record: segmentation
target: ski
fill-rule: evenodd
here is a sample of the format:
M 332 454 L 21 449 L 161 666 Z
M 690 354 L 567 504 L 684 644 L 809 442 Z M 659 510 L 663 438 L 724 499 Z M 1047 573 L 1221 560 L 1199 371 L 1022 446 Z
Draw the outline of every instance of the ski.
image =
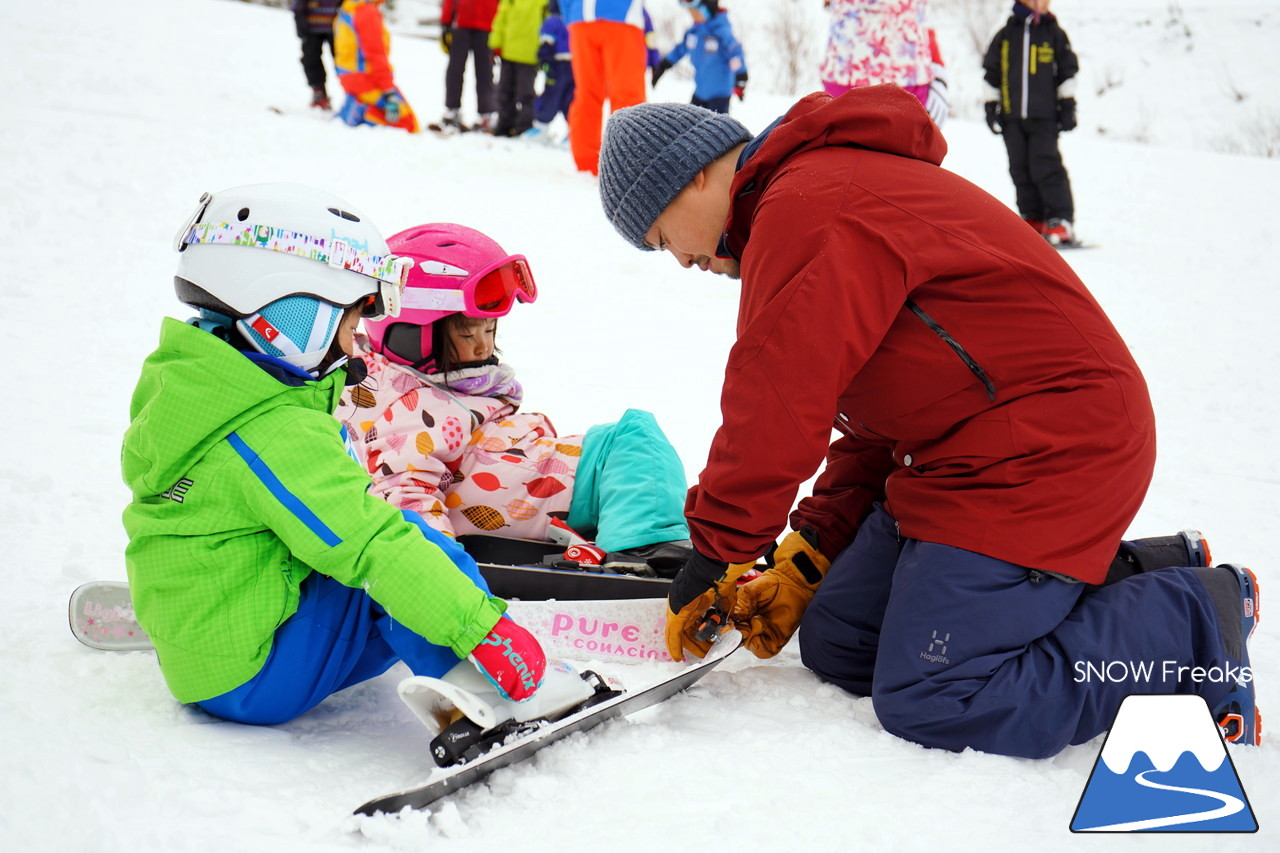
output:
M 665 598 L 623 598 L 615 600 L 529 601 L 508 601 L 508 614 L 537 636 L 548 656 L 576 659 L 627 661 L 671 661 L 665 645 L 664 630 L 667 610 Z M 152 649 L 151 641 L 137 621 L 127 583 L 119 581 L 97 581 L 80 585 L 71 595 L 68 606 L 69 621 L 72 633 L 81 643 L 96 649 L 110 651 L 135 651 Z
M 450 137 L 471 132 L 476 129 L 466 125 L 451 125 L 447 126 L 437 122 L 431 122 L 424 125 L 425 129 L 441 137 Z
M 618 692 L 598 680 L 585 708 L 553 722 L 534 721 L 508 727 L 507 742 L 470 760 L 439 771 L 425 783 L 416 787 L 370 800 L 355 810 L 355 814 L 397 813 L 405 808 L 420 809 L 482 780 L 494 772 L 528 758 L 543 748 L 571 735 L 591 729 L 611 719 L 628 715 L 661 702 L 688 688 L 721 663 L 739 647 L 742 635 L 736 631 L 728 631 L 720 636 L 706 658 L 651 686 L 633 693 Z
M 97 581 L 82 584 L 72 592 L 68 605 L 69 622 L 73 634 L 81 643 L 96 649 L 111 651 L 149 650 L 153 648 L 151 640 L 137 622 L 127 582 Z
M 282 107 L 274 105 L 268 105 L 266 109 L 270 113 L 278 116 L 305 117 L 323 121 L 330 121 L 337 117 L 334 111 L 330 109 L 323 109 L 316 107 L 296 108 Z
M 561 601 L 616 599 L 665 599 L 669 591 L 670 579 L 652 578 L 577 569 L 480 563 L 480 570 L 494 595 L 507 599 L 542 600 L 553 598 Z
M 460 536 L 458 542 L 480 565 L 481 571 L 494 594 L 500 597 L 530 600 L 582 600 L 666 597 L 671 578 L 680 567 L 667 565 L 611 567 L 608 563 L 609 556 L 564 527 L 571 540 L 554 543 L 515 539 L 479 534 Z

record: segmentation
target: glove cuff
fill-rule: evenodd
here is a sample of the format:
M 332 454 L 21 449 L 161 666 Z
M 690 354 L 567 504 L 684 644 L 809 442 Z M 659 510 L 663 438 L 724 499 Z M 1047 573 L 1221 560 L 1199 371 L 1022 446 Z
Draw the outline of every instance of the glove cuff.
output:
M 818 550 L 819 533 L 812 526 L 807 526 L 790 534 L 783 541 L 775 554 L 776 570 L 811 589 L 815 589 L 822 581 L 830 566 L 830 560 Z
M 695 549 L 692 555 L 672 581 L 668 594 L 668 602 L 673 613 L 678 613 L 691 602 L 707 591 L 713 589 L 725 576 L 728 566 L 726 562 L 713 560 L 704 556 Z
M 823 572 L 819 570 L 807 554 L 799 553 L 790 560 L 784 562 L 768 571 L 779 575 L 783 582 L 798 587 L 810 596 L 815 592 L 825 576 Z
M 682 574 L 686 574 L 702 583 L 703 587 L 710 587 L 723 580 L 728 569 L 728 563 L 706 557 L 695 549 L 683 569 Z
M 719 588 L 722 594 L 727 595 L 726 589 L 735 586 L 738 578 L 754 567 L 754 562 L 730 564 L 724 561 L 714 560 L 703 555 L 695 549 L 692 556 L 673 580 L 668 595 L 668 601 L 672 612 L 680 612 L 687 604 L 706 592 Z

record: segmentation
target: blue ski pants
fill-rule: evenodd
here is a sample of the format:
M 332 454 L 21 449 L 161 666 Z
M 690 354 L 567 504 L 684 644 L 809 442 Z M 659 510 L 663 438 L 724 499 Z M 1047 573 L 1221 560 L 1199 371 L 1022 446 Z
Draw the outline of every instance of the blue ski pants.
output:
M 606 551 L 616 551 L 663 542 L 687 539 L 689 534 L 683 511 L 687 487 L 682 463 L 652 414 L 643 410 L 628 409 L 616 423 L 592 427 L 584 437 L 583 454 L 575 474 L 574 489 L 567 524 L 584 535 L 595 530 L 594 540 Z
M 705 98 L 700 98 L 695 94 L 691 100 L 691 104 L 724 114 L 728 114 L 730 105 L 730 95 Z
M 1037 759 L 1092 738 L 1110 727 L 1123 698 L 1132 693 L 1199 693 L 1214 709 L 1234 685 L 1198 677 L 1196 673 L 1227 665 L 1217 614 L 1201 580 L 1191 568 L 1171 568 L 1140 574 L 1101 588 L 1069 582 L 1004 561 L 951 546 L 900 538 L 894 518 L 878 506 L 849 545 L 835 560 L 803 618 L 798 641 L 804 664 L 819 676 L 855 694 L 869 696 L 885 730 L 926 746 L 954 750 L 966 748 Z
M 537 122 L 548 123 L 554 120 L 557 114 L 563 114 L 567 119 L 568 111 L 574 97 L 575 85 L 571 64 L 566 60 L 551 63 L 546 72 L 544 89 L 534 102 L 534 117 Z
M 435 645 L 392 619 L 364 590 L 349 587 L 315 571 L 301 583 L 299 608 L 275 633 L 272 649 L 260 672 L 235 690 L 196 704 L 217 717 L 241 723 L 270 725 L 286 722 L 306 712 L 335 692 L 379 675 L 402 659 L 415 675 L 440 677 L 460 662 L 451 648 Z M 488 588 L 475 563 L 452 539 L 429 527 L 416 512 L 404 512 L 405 518 L 417 525 L 428 539 L 442 548 L 477 585 L 488 593 Z

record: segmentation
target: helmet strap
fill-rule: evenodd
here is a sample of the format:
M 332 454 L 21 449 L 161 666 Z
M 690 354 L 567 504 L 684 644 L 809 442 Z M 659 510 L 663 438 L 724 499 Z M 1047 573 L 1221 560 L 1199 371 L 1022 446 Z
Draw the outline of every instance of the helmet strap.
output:
M 198 316 L 188 319 L 187 323 L 213 335 L 223 341 L 230 343 L 236 335 L 234 322 L 232 318 L 205 308 L 200 308 Z

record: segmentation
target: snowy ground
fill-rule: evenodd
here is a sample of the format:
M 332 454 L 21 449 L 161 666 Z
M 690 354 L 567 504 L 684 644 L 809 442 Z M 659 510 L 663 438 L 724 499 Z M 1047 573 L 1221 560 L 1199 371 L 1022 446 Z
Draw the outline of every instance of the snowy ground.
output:
M 882 732 L 868 703 L 816 682 L 791 651 L 768 663 L 738 655 L 686 697 L 564 744 L 427 814 L 356 820 L 347 813 L 367 798 L 419 780 L 429 768 L 423 733 L 393 694 L 401 670 L 347 691 L 285 727 L 254 728 L 225 724 L 172 702 L 149 653 L 110 655 L 78 646 L 65 627 L 66 596 L 79 582 L 124 577 L 118 448 L 139 363 L 155 344 L 160 315 L 186 316 L 172 295 L 172 234 L 202 191 L 273 179 L 319 184 L 347 198 L 388 232 L 426 220 L 454 220 L 480 227 L 532 261 L 543 298 L 502 322 L 501 343 L 523 378 L 530 407 L 548 412 L 564 432 L 579 432 L 632 406 L 654 410 L 696 477 L 718 419 L 718 390 L 737 303 L 735 283 L 680 269 L 667 257 L 631 251 L 600 217 L 593 180 L 574 172 L 567 153 L 477 137 L 448 140 L 326 123 L 292 108 L 305 97 L 289 15 L 227 0 L 65 0 L 26 5 L 0 33 L 7 120 L 0 127 L 0 312 L 11 325 L 10 418 L 0 459 L 0 511 L 12 582 L 0 715 L 0 847 L 8 851 L 334 850 L 355 849 L 545 850 L 686 848 L 847 850 L 1221 849 L 1212 835 L 1132 839 L 1071 836 L 1066 829 L 1099 746 L 1096 741 L 1042 762 L 924 750 Z M 1161 454 L 1149 498 L 1131 532 L 1142 536 L 1202 527 L 1219 559 L 1251 563 L 1274 586 L 1280 551 L 1273 517 L 1280 495 L 1274 424 L 1280 419 L 1273 200 L 1280 192 L 1280 162 L 1070 135 L 1063 140 L 1085 234 L 1103 247 L 1069 256 L 1124 334 L 1146 372 L 1161 424 Z M 1229 841 L 1233 848 L 1278 849 L 1280 749 L 1232 750 L 1262 831 Z M 1010 201 L 1002 146 L 978 121 L 948 124 L 949 167 Z M 402 88 L 426 117 L 439 112 L 443 57 L 434 43 L 405 37 L 392 44 Z M 1262 707 L 1280 714 L 1280 619 L 1270 618 L 1252 642 Z M 757 91 L 734 111 L 751 129 L 762 129 L 789 101 Z M 615 669 L 615 675 L 642 684 L 664 664 Z

